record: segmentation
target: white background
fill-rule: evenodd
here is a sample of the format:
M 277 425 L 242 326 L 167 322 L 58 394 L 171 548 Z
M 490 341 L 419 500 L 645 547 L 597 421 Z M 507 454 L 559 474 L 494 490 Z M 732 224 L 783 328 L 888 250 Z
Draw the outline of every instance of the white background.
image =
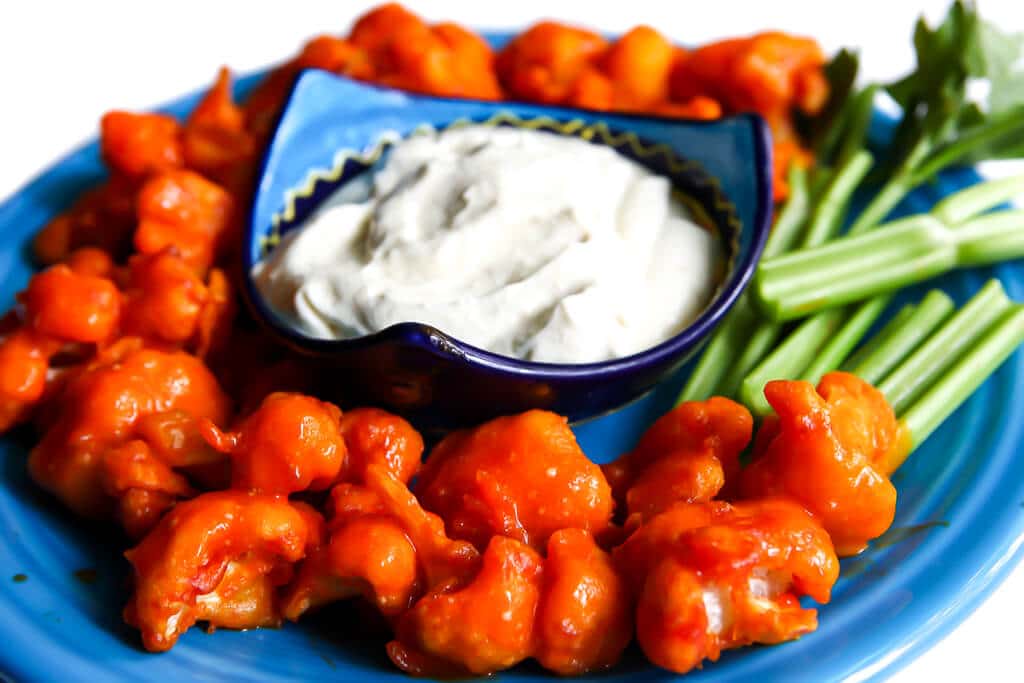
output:
M 377 3 L 349 0 L 322 2 L 193 2 L 0 2 L 0 200 L 70 148 L 95 134 L 98 118 L 108 108 L 146 108 L 208 83 L 221 63 L 243 72 L 291 55 L 305 38 L 319 33 L 343 33 L 353 18 Z M 518 27 L 546 15 L 616 32 L 638 23 L 648 23 L 686 44 L 768 28 L 813 34 L 830 51 L 844 44 L 861 46 L 864 73 L 871 79 L 890 79 L 912 66 L 911 34 L 914 18 L 922 12 L 933 19 L 943 15 L 949 0 L 843 0 L 713 0 L 557 2 L 529 0 L 464 2 L 440 0 L 409 0 L 408 5 L 431 19 L 451 19 L 473 27 Z M 1024 565 L 980 609 L 947 638 L 892 679 L 901 683 L 966 679 L 997 681 L 1024 681 L 1018 616 L 1024 604 Z M 1024 0 L 980 0 L 982 14 L 1007 28 L 1024 31 Z

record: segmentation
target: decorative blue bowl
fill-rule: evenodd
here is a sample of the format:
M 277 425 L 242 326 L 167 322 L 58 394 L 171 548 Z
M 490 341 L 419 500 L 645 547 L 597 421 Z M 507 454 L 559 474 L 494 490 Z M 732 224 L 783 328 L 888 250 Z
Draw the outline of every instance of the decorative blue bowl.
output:
M 317 70 L 300 76 L 283 113 L 265 159 L 244 244 L 245 296 L 255 316 L 287 347 L 318 362 L 344 403 L 377 404 L 400 412 L 424 428 L 443 430 L 476 423 L 501 415 L 542 407 L 567 416 L 575 422 L 610 412 L 642 396 L 691 357 L 740 295 L 752 276 L 769 229 L 772 205 L 770 139 L 763 120 L 751 114 L 710 122 L 685 121 L 515 104 L 427 98 L 361 84 Z M 410 320 L 374 334 L 343 340 L 309 338 L 267 304 L 251 279 L 251 271 L 286 232 L 298 226 L 337 188 L 371 167 L 388 145 L 405 136 L 469 123 L 540 129 L 604 144 L 669 178 L 693 215 L 721 239 L 725 255 L 719 288 L 695 322 L 671 339 L 640 353 L 606 362 L 582 364 L 535 363 L 498 355 L 464 343 L 433 327 Z

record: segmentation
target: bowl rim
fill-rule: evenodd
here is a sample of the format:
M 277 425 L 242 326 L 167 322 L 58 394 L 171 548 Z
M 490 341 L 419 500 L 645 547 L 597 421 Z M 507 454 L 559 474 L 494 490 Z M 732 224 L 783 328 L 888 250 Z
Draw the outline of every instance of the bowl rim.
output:
M 419 347 L 425 351 L 503 373 L 540 379 L 559 378 L 598 378 L 616 375 L 642 366 L 663 364 L 689 351 L 717 326 L 751 283 L 771 228 L 773 206 L 771 135 L 765 120 L 756 113 L 742 113 L 713 120 L 686 120 L 687 126 L 712 127 L 726 121 L 742 121 L 751 127 L 753 146 L 752 166 L 756 185 L 755 210 L 749 251 L 737 257 L 733 268 L 721 285 L 717 296 L 683 329 L 661 342 L 636 353 L 604 361 L 584 363 L 551 363 L 526 360 L 492 352 L 463 341 L 429 324 L 409 321 L 397 323 L 373 333 L 345 339 L 319 339 L 301 334 L 275 311 L 256 286 L 252 271 L 257 262 L 252 256 L 251 244 L 259 233 L 255 224 L 255 207 L 259 193 L 254 193 L 249 218 L 244 227 L 242 262 L 242 296 L 258 323 L 288 348 L 306 357 L 324 358 L 381 345 L 398 343 Z M 467 98 L 431 97 L 378 85 L 364 83 L 318 69 L 306 69 L 298 76 L 282 110 L 282 119 L 303 82 L 311 75 L 323 75 L 376 91 L 397 92 L 411 99 L 447 102 L 486 102 Z M 620 119 L 678 121 L 669 117 L 622 112 L 608 112 Z M 259 164 L 257 187 L 265 174 L 273 146 L 271 142 Z M 555 112 L 576 111 L 595 113 L 584 109 L 530 104 L 530 106 Z

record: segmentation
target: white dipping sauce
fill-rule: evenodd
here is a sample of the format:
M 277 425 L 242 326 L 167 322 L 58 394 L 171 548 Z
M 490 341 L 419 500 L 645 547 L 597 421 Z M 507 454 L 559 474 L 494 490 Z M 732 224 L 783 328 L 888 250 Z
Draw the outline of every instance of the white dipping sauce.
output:
M 508 128 L 473 126 L 402 139 L 375 169 L 342 188 L 299 228 L 291 232 L 255 271 L 258 288 L 271 304 L 311 337 L 332 338 L 358 337 L 406 320 L 429 324 L 460 340 L 497 353 L 540 362 L 577 363 L 604 361 L 640 352 L 678 333 L 704 308 L 715 288 L 716 243 L 710 233 L 693 222 L 672 195 L 670 182 L 603 145 L 551 133 Z

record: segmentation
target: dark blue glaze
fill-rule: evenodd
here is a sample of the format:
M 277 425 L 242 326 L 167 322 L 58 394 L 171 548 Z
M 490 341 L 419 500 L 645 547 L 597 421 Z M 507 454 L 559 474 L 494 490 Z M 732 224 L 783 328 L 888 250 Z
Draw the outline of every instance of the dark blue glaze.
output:
M 528 362 L 494 354 L 462 342 L 430 326 L 409 321 L 368 336 L 347 340 L 315 340 L 303 335 L 269 309 L 249 279 L 246 294 L 254 313 L 286 346 L 318 360 L 335 374 L 348 402 L 376 404 L 399 410 L 424 428 L 452 428 L 532 408 L 550 409 L 579 421 L 614 410 L 638 398 L 682 366 L 729 309 L 749 281 L 771 224 L 771 161 L 769 133 L 760 117 L 748 114 L 708 123 L 590 112 L 513 103 L 497 103 L 420 97 L 362 84 L 319 71 L 308 71 L 298 80 L 268 150 L 253 207 L 243 265 L 247 273 L 262 256 L 276 216 L 285 212 L 287 194 L 303 187 L 306 193 L 278 224 L 282 233 L 298 226 L 334 190 L 368 167 L 350 158 L 337 164 L 338 150 L 362 151 L 374 148 L 385 132 L 406 136 L 424 124 L 441 129 L 457 120 L 486 121 L 499 114 L 534 123 L 538 118 L 606 125 L 612 136 L 631 132 L 646 149 L 660 142 L 670 147 L 675 159 L 658 154 L 638 158 L 628 142 L 613 142 L 613 148 L 671 179 L 675 187 L 698 202 L 719 229 L 729 256 L 724 281 L 709 307 L 684 332 L 644 352 L 608 362 L 572 365 Z M 330 180 L 308 182 L 313 169 L 336 172 Z M 682 169 L 672 165 L 679 160 L 687 162 Z

